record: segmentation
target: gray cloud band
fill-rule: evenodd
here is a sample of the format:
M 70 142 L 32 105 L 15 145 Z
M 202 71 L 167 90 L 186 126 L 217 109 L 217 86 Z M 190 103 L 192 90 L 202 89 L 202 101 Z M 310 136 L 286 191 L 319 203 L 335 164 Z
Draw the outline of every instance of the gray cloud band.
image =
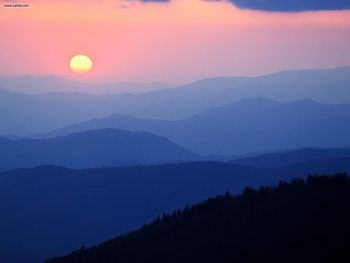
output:
M 329 10 L 343 10 L 350 9 L 350 0 L 227 0 L 239 8 L 266 11 L 292 12 L 312 11 Z M 139 0 L 142 2 L 156 2 L 163 3 L 170 2 L 170 0 Z M 222 0 L 205 0 L 208 1 L 218 2 Z

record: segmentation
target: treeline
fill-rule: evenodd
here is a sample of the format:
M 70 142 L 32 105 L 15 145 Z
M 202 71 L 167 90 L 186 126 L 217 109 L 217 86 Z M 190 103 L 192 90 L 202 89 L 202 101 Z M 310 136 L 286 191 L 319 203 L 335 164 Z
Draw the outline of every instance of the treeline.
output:
M 87 249 L 83 248 L 66 256 L 46 261 L 54 263 L 65 263 L 69 262 L 80 263 L 98 263 L 119 262 L 132 263 L 136 262 L 151 263 L 218 262 L 222 263 L 231 262 L 350 262 L 350 178 L 345 174 L 337 174 L 333 176 L 308 176 L 307 180 L 295 179 L 289 182 L 281 182 L 275 187 L 246 188 L 242 194 L 234 196 L 227 193 L 208 200 L 204 202 L 170 214 L 165 214 L 151 223 L 132 233 L 107 241 L 100 245 Z

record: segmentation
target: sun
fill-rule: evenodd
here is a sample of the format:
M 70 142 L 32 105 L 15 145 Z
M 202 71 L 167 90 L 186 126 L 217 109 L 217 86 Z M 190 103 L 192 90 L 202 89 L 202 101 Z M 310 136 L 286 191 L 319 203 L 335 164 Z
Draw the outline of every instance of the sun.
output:
M 81 54 L 79 55 L 75 55 L 75 56 L 71 58 L 70 63 L 69 65 L 71 70 L 76 73 L 83 74 L 87 73 L 92 69 L 93 65 L 91 58 L 85 55 L 81 55 Z

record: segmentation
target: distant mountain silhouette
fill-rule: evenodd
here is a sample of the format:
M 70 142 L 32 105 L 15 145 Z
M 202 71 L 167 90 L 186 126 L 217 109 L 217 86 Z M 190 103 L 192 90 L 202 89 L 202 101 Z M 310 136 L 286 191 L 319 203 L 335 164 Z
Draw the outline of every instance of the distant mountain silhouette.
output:
M 261 96 L 283 102 L 305 99 L 310 99 L 324 103 L 350 103 L 350 96 L 348 86 L 350 82 L 350 67 L 332 69 L 282 72 L 254 78 L 245 78 L 227 77 L 206 79 L 185 85 L 175 89 L 167 89 L 140 94 L 126 94 L 97 96 L 85 94 L 71 93 L 57 93 L 41 95 L 26 95 L 0 91 L 0 135 L 28 135 L 41 132 L 47 132 L 64 126 L 97 118 L 106 117 L 113 114 L 123 114 L 141 118 L 176 120 L 186 118 L 214 107 L 218 107 L 233 103 L 246 98 L 253 98 Z
M 243 262 L 251 263 L 260 262 L 301 262 L 305 263 L 314 262 L 350 262 L 350 256 L 348 252 L 350 228 L 350 178 L 343 174 L 330 177 L 324 176 L 309 176 L 306 181 L 295 179 L 288 183 L 281 181 L 277 187 L 262 187 L 258 189 L 246 188 L 241 195 L 234 196 L 229 194 L 221 195 L 198 204 L 170 214 L 166 214 L 135 232 L 109 240 L 97 246 L 87 249 L 83 248 L 65 256 L 47 262 L 56 263 L 75 263 L 79 262 L 90 263 L 110 263 L 114 262 L 127 263 L 167 263 L 218 262 L 222 263 Z
M 0 88 L 10 91 L 27 94 L 43 94 L 55 92 L 76 92 L 94 94 L 105 94 L 138 93 L 149 92 L 164 89 L 173 88 L 176 86 L 164 83 L 137 83 L 127 82 L 105 83 L 85 83 L 77 81 L 65 79 L 57 76 L 45 76 L 37 77 L 25 76 L 23 77 L 0 77 Z
M 241 191 L 247 186 L 274 185 L 280 180 L 288 180 L 295 177 L 305 178 L 308 173 L 334 173 L 339 171 L 350 172 L 350 158 L 343 158 L 305 162 L 276 168 L 257 168 L 218 162 L 193 162 L 152 166 L 145 166 L 75 170 L 57 167 L 45 166 L 29 169 L 19 169 L 0 173 L 0 234 L 0 257 L 2 262 L 13 263 L 21 263 L 42 261 L 46 258 L 65 254 L 84 245 L 89 246 L 121 234 L 126 233 L 139 227 L 165 212 L 169 212 L 201 201 L 209 197 L 228 191 L 235 194 Z
M 277 167 L 289 165 L 302 162 L 306 162 L 316 160 L 323 160 L 339 158 L 350 158 L 350 148 L 334 149 L 324 149 L 308 148 L 306 149 L 302 149 L 291 151 L 284 152 L 268 153 L 257 156 L 242 158 L 231 161 L 231 163 L 236 164 L 244 165 L 254 167 Z
M 118 128 L 136 131 L 146 131 L 166 137 L 185 148 L 201 154 L 208 155 L 216 154 L 233 156 L 257 152 L 268 152 L 279 149 L 314 147 L 337 147 L 350 146 L 350 121 L 350 104 L 330 105 L 317 103 L 310 100 L 304 100 L 287 103 L 280 103 L 264 98 L 244 99 L 236 103 L 206 111 L 189 118 L 177 121 L 148 120 L 118 115 L 114 115 L 106 118 L 90 120 L 90 121 L 65 127 L 49 133 L 39 135 L 38 137 L 51 137 L 74 132 L 104 128 Z
M 197 155 L 184 149 L 165 138 L 144 132 L 135 132 L 113 129 L 102 129 L 104 130 L 88 131 L 50 139 L 43 139 L 35 140 L 31 139 L 13 140 L 0 139 L 0 170 L 4 170 L 18 168 L 32 167 L 40 165 L 56 165 L 74 168 L 84 168 L 105 166 L 112 162 L 113 166 L 136 164 L 148 164 L 161 163 L 173 161 L 195 160 L 199 157 Z

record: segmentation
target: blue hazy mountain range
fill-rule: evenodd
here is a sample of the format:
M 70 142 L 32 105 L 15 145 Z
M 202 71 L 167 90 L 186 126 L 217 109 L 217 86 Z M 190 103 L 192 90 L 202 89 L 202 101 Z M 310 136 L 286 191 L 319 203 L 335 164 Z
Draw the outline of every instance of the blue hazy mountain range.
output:
M 350 157 L 350 148 L 309 148 L 290 151 L 281 151 L 273 153 L 260 154 L 256 153 L 248 157 L 236 157 L 220 155 L 199 155 L 184 148 L 163 137 L 146 132 L 138 131 L 129 131 L 112 128 L 90 129 L 85 126 L 81 126 L 87 131 L 67 130 L 60 130 L 70 132 L 66 135 L 57 135 L 51 138 L 19 139 L 13 140 L 0 137 L 0 171 L 21 168 L 30 168 L 41 165 L 54 165 L 80 169 L 84 168 L 113 167 L 170 163 L 177 163 L 183 161 L 215 160 L 228 161 L 231 159 L 233 164 L 245 165 L 255 167 L 273 167 L 289 165 L 298 162 L 302 162 L 314 160 L 341 158 Z
M 236 164 L 253 167 L 280 167 L 297 163 L 308 162 L 315 160 L 325 160 L 341 158 L 350 158 L 350 148 L 330 149 L 326 149 L 304 148 L 306 149 L 301 149 L 290 151 L 270 153 L 267 153 L 255 156 L 235 159 L 231 161 L 232 164 Z
M 257 152 L 269 152 L 278 149 L 283 149 L 313 147 L 339 147 L 350 146 L 350 104 L 327 105 L 308 100 L 304 100 L 287 103 L 280 103 L 264 98 L 244 99 L 236 103 L 206 111 L 186 119 L 175 121 L 152 120 L 142 119 L 121 115 L 113 115 L 106 118 L 96 119 L 62 128 L 49 133 L 33 136 L 37 138 L 54 137 L 82 131 L 109 128 L 117 128 L 135 131 L 145 131 L 166 137 L 174 142 L 187 149 L 202 155 L 224 155 L 233 156 Z
M 71 168 L 85 168 L 109 166 L 117 166 L 141 164 L 153 164 L 189 160 L 198 160 L 199 156 L 173 143 L 165 138 L 144 132 L 135 132 L 113 129 L 105 129 L 101 130 L 89 131 L 48 139 L 24 139 L 16 140 L 0 139 L 0 171 L 18 168 L 28 168 L 40 165 L 54 165 L 63 166 Z
M 26 135 L 53 130 L 64 126 L 97 118 L 106 117 L 113 114 L 124 114 L 139 118 L 175 120 L 187 118 L 214 107 L 218 107 L 230 104 L 246 98 L 264 97 L 282 102 L 287 102 L 304 99 L 311 99 L 323 103 L 350 103 L 350 93 L 349 89 L 350 77 L 350 66 L 332 69 L 287 71 L 253 78 L 227 77 L 210 78 L 198 81 L 173 89 L 166 89 L 139 94 L 94 95 L 88 94 L 63 92 L 37 95 L 20 94 L 12 91 L 23 91 L 35 89 L 41 83 L 38 79 L 33 80 L 19 81 L 23 84 L 19 89 L 15 83 L 14 88 L 11 92 L 11 80 L 6 79 L 4 87 L 9 90 L 0 89 L 0 135 Z M 40 88 L 41 90 L 46 86 L 50 92 L 50 81 L 57 83 L 57 78 L 47 78 L 42 81 L 45 85 Z M 52 84 L 55 89 L 59 89 L 60 84 Z M 62 85 L 62 91 L 67 90 Z
M 137 228 L 165 212 L 199 202 L 211 196 L 228 191 L 237 193 L 247 186 L 269 185 L 295 177 L 304 177 L 311 173 L 325 173 L 350 172 L 350 66 L 336 69 L 288 71 L 253 78 L 223 77 L 200 80 L 174 89 L 168 88 L 146 93 L 104 94 L 131 89 L 157 89 L 161 86 L 102 84 L 85 84 L 52 77 L 0 79 L 0 182 L 0 207 L 0 262 L 40 262 L 50 257 L 65 254 L 82 246 L 91 245 Z
M 78 170 L 49 166 L 44 166 L 31 169 L 19 169 L 0 173 L 0 198 L 7 202 L 0 202 L 0 253 L 2 261 L 12 263 L 40 262 L 47 258 L 65 254 L 84 245 L 92 245 L 126 232 L 133 230 L 150 221 L 164 212 L 168 212 L 205 199 L 228 190 L 233 193 L 237 193 L 247 186 L 255 186 L 275 184 L 280 180 L 296 177 L 304 177 L 309 173 L 334 173 L 340 171 L 350 171 L 350 158 L 344 158 L 316 160 L 291 164 L 283 167 L 267 168 L 250 167 L 227 163 L 215 162 L 193 162 L 152 166 L 143 166 Z
M 16 77 L 0 77 L 0 89 L 4 89 L 9 91 L 27 94 L 43 94 L 55 92 L 76 92 L 94 94 L 103 94 L 138 93 L 149 92 L 157 90 L 174 88 L 177 86 L 165 83 L 138 83 L 128 82 L 106 83 L 99 84 L 95 83 L 86 83 L 62 78 L 51 75 L 49 76 L 34 77 L 30 76 Z

